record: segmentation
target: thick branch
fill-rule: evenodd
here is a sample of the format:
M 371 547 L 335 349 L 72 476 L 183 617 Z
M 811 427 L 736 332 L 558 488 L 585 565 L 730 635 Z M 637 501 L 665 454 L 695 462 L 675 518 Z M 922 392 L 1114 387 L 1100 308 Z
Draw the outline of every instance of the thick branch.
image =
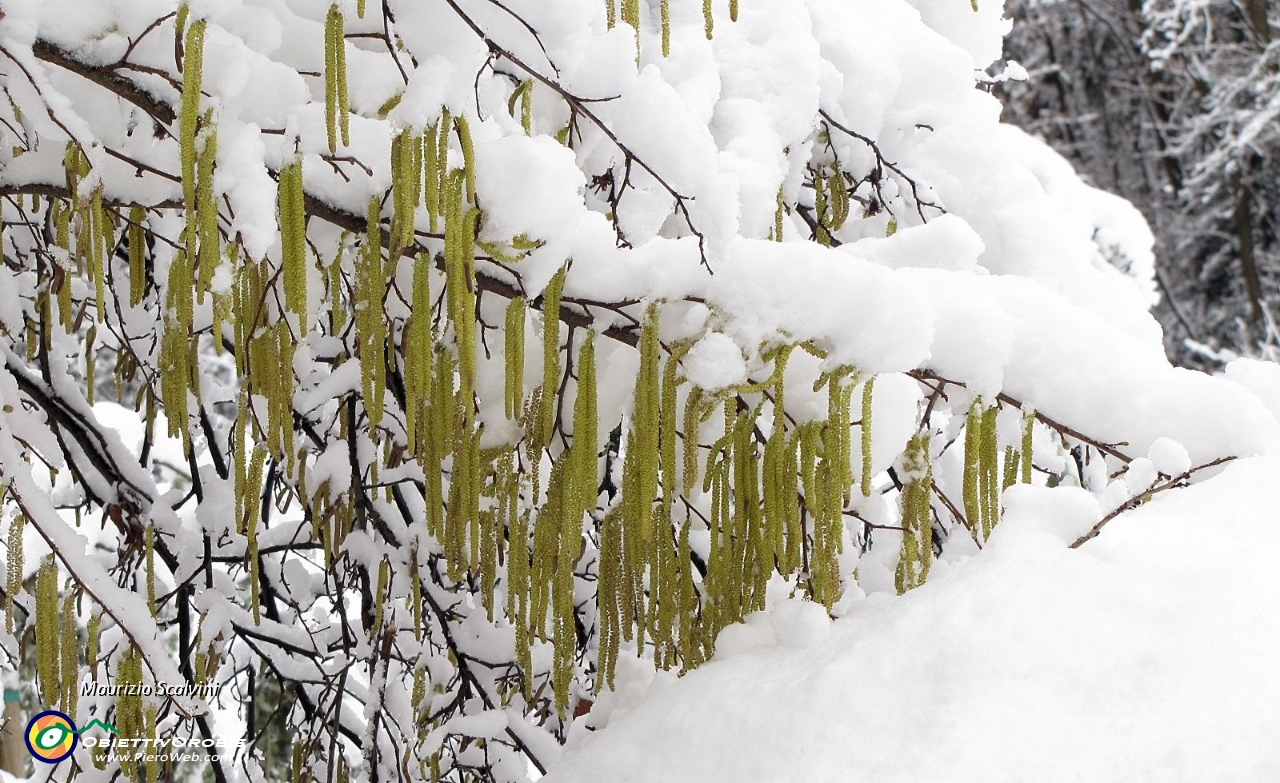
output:
M 142 109 L 158 122 L 166 126 L 176 121 L 176 114 L 173 108 L 164 101 L 146 91 L 131 80 L 119 74 L 111 68 L 88 65 L 78 60 L 69 52 L 53 44 L 43 40 L 37 40 L 32 47 L 33 53 L 40 59 L 74 73 L 101 86 Z

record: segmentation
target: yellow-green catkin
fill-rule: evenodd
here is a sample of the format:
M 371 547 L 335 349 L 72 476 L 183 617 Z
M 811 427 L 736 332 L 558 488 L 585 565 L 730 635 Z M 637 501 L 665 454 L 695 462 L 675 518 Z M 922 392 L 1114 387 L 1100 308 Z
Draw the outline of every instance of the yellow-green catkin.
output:
M 687 394 L 681 424 L 683 438 L 682 445 L 682 492 L 691 493 L 700 482 L 698 457 L 699 437 L 703 415 L 702 397 L 704 392 L 700 387 L 692 386 Z
M 1007 489 L 1018 481 L 1019 468 L 1021 460 L 1018 451 L 1011 445 L 1006 447 L 1004 451 L 1003 470 L 1003 478 L 1001 484 L 1001 490 Z
M 385 387 L 384 351 L 386 328 L 382 302 L 385 286 L 381 241 L 380 216 L 380 202 L 376 195 L 370 198 L 367 211 L 367 231 L 362 251 L 359 255 L 355 275 L 355 321 L 362 375 L 362 393 L 370 426 L 375 427 L 381 422 Z
M 776 207 L 774 217 L 774 223 L 772 231 L 772 240 L 778 242 L 782 242 L 784 237 L 784 221 L 786 204 L 784 190 L 780 187 L 777 194 L 776 201 Z
M 579 352 L 577 394 L 574 407 L 573 436 L 573 447 L 575 451 L 575 460 L 573 465 L 575 490 L 574 498 L 579 516 L 594 509 L 597 497 L 598 438 L 597 379 L 595 357 L 595 332 L 589 330 Z
M 95 324 L 90 326 L 86 332 L 85 342 L 83 351 L 84 355 L 85 368 L 84 372 L 86 395 L 86 401 L 92 408 L 94 404 L 96 383 L 95 376 L 95 362 L 96 350 L 94 345 L 97 335 L 97 328 Z
M 608 29 L 612 29 L 616 26 L 617 20 L 617 13 L 616 0 L 605 0 L 606 14 L 606 23 Z
M 61 669 L 60 676 L 62 691 L 60 703 L 62 711 L 72 717 L 76 716 L 79 690 L 79 679 L 80 667 L 78 653 L 80 646 L 78 638 L 75 608 L 75 594 L 69 590 L 62 602 L 61 613 L 60 644 Z
M 380 560 L 375 591 L 373 595 L 374 607 L 374 615 L 370 634 L 374 637 L 379 636 L 383 625 L 386 597 L 390 573 L 390 566 L 388 560 Z
M 475 233 L 478 210 L 467 208 L 462 189 L 466 174 L 462 171 L 455 171 L 450 175 L 446 227 L 445 250 L 446 291 L 449 319 L 453 327 L 457 353 L 460 384 L 459 398 L 462 403 L 465 427 L 469 430 L 474 416 L 473 392 L 476 376 L 476 320 Z
M 61 681 L 61 658 L 60 654 L 58 570 L 51 555 L 42 564 L 37 576 L 36 589 L 35 633 L 36 639 L 36 668 L 42 700 L 48 705 L 58 704 L 62 692 Z
M 635 60 L 638 67 L 641 61 L 640 44 L 640 17 L 639 10 L 640 0 L 622 0 L 621 5 L 622 19 L 624 23 L 632 27 L 635 35 Z
M 713 38 L 714 28 L 713 3 L 712 0 L 703 0 L 704 33 L 708 41 Z
M 739 0 L 730 0 L 729 5 L 730 20 L 734 22 L 738 21 L 739 9 Z
M 826 458 L 831 464 L 831 476 L 834 482 L 831 488 L 831 503 L 838 507 L 837 511 L 842 511 L 853 483 L 851 430 L 852 426 L 851 404 L 855 384 L 848 378 L 853 372 L 852 368 L 844 368 L 831 375 L 828 385 L 828 425 L 824 431 L 827 448 Z
M 145 737 L 154 744 L 158 736 L 157 731 L 157 709 L 154 703 L 148 703 L 145 709 Z M 160 753 L 148 753 L 145 757 L 145 783 L 158 783 L 160 768 L 159 763 Z
M 168 437 L 182 439 L 185 447 L 189 438 L 187 423 L 189 409 L 187 396 L 190 385 L 190 342 L 188 338 L 190 320 L 184 320 L 182 309 L 177 309 L 177 319 L 167 318 L 161 341 L 160 369 L 161 383 L 161 394 L 168 423 Z M 184 251 L 180 250 L 171 269 L 169 288 L 171 307 L 175 284 L 179 284 L 183 277 L 188 277 Z M 188 299 L 191 288 L 185 290 Z
M 505 349 L 504 353 L 506 373 L 505 380 L 505 414 L 508 419 L 516 419 L 522 411 L 524 388 L 525 334 L 526 300 L 522 295 L 511 299 L 506 311 L 504 335 L 505 339 Z
M 439 139 L 441 132 L 447 138 L 447 131 L 441 131 L 438 123 L 428 127 L 423 136 L 423 200 L 429 219 L 429 231 L 433 234 L 438 233 L 443 212 L 441 201 L 441 185 L 442 181 L 441 164 L 447 165 L 447 144 L 442 151 Z
M 394 137 L 391 150 L 392 198 L 393 211 L 390 234 L 390 259 L 397 259 L 403 250 L 414 242 L 415 211 L 421 196 L 423 165 L 423 146 L 421 138 L 410 129 L 405 129 Z
M 815 226 L 814 232 L 816 241 L 823 246 L 828 246 L 832 245 L 831 228 L 831 219 L 828 213 L 827 179 L 817 172 L 813 173 L 813 183 L 815 194 L 814 214 Z
M 662 54 L 664 58 L 670 56 L 671 31 L 670 18 L 670 7 L 669 0 L 661 0 L 660 7 L 661 39 Z
M 628 527 L 638 530 L 642 541 L 648 542 L 653 534 L 653 502 L 658 488 L 659 448 L 659 430 L 660 348 L 658 332 L 658 310 L 656 305 L 649 305 L 642 325 L 639 345 L 640 365 L 634 389 L 634 404 L 631 432 L 626 448 L 635 456 L 629 463 L 632 467 L 629 477 L 624 463 L 623 493 Z
M 522 82 L 515 87 L 508 101 L 508 110 L 514 119 L 518 119 L 525 134 L 531 136 L 532 110 L 531 96 L 533 81 L 529 79 Z
M 850 209 L 850 201 L 847 184 L 842 173 L 837 169 L 829 178 L 827 190 L 832 203 L 832 218 L 830 223 L 832 231 L 838 231 L 844 224 L 848 217 Z
M 861 493 L 865 498 L 871 495 L 872 466 L 872 407 L 875 377 L 871 376 L 864 384 L 861 409 Z
M 24 514 L 16 513 L 10 520 L 7 543 L 7 566 L 5 600 L 6 632 L 12 634 L 14 630 L 13 616 L 14 598 L 23 588 L 24 550 L 22 541 L 25 524 Z M 4 493 L 0 491 L 0 499 Z
M 86 233 L 90 249 L 90 274 L 94 284 L 95 296 L 95 320 L 106 320 L 105 287 L 106 269 L 111 261 L 111 254 L 114 243 L 113 229 L 103 205 L 101 185 L 94 189 L 90 200 Z
M 680 571 L 688 568 L 688 561 L 680 559 L 677 539 L 673 537 L 674 507 L 680 466 L 677 461 L 677 419 L 679 372 L 679 359 L 688 349 L 682 346 L 673 349 L 663 368 L 659 410 L 659 463 L 661 482 L 661 502 L 657 514 L 657 523 L 652 558 L 653 570 L 650 581 L 653 598 L 651 602 L 651 633 L 655 646 L 655 664 L 668 670 L 675 662 L 681 615 L 690 609 L 684 602 Z
M 257 529 L 259 517 L 258 504 L 262 481 L 263 470 L 268 451 L 260 445 L 254 449 L 248 472 L 245 502 L 247 514 L 245 530 L 247 545 L 246 556 L 250 586 L 250 604 L 255 625 L 260 624 L 259 575 L 259 559 L 257 535 Z
M 1027 484 L 1032 484 L 1033 460 L 1033 435 L 1035 419 L 1035 410 L 1028 410 L 1024 412 L 1021 448 L 1020 483 Z
M 898 592 L 903 593 L 920 585 L 926 580 L 933 557 L 931 525 L 932 517 L 930 504 L 932 480 L 928 436 L 917 434 L 911 439 L 904 453 L 902 474 L 903 486 L 900 497 L 901 519 L 903 534 L 901 553 L 895 575 L 895 585 Z
M 1000 489 L 998 472 L 999 468 L 999 460 L 997 426 L 998 405 L 994 405 L 983 412 L 980 451 L 981 455 L 980 486 L 983 505 L 983 539 L 987 540 L 999 518 L 999 501 Z
M 342 288 L 344 280 L 342 270 L 342 262 L 345 252 L 346 231 L 339 241 L 339 248 L 333 260 L 329 265 L 326 272 L 328 295 L 330 307 L 330 335 L 340 335 L 345 328 L 347 315 L 347 308 L 343 306 Z
M 597 590 L 599 639 L 598 668 L 595 684 L 596 692 L 606 687 L 612 689 L 614 685 L 614 674 L 620 644 L 621 624 L 620 590 L 622 549 L 621 516 L 617 506 L 605 514 L 601 524 Z
M 197 159 L 197 184 L 196 193 L 197 207 L 196 222 L 199 245 L 196 267 L 198 271 L 198 299 L 202 304 L 206 293 L 210 288 L 221 259 L 221 239 L 218 226 L 218 207 L 213 186 L 214 172 L 217 150 L 217 134 L 211 110 L 205 114 L 203 126 L 197 140 L 199 148 Z
M 145 296 L 147 282 L 145 264 L 145 227 L 146 213 L 143 207 L 133 207 L 130 211 L 127 232 L 127 241 L 129 254 L 130 306 L 135 307 L 139 305 Z
M 544 448 L 550 443 L 554 421 L 556 394 L 561 373 L 559 309 L 566 271 L 563 267 L 550 280 L 542 295 L 543 331 L 543 378 L 537 413 L 533 442 L 539 448 Z
M 154 544 L 155 530 L 154 525 L 148 524 L 144 533 L 144 541 L 146 592 L 147 601 L 150 614 L 154 619 L 157 613 L 155 575 L 155 561 Z
M 578 379 L 573 415 L 573 438 L 570 450 L 558 461 L 565 466 L 560 478 L 556 508 L 560 523 L 552 589 L 554 658 L 553 682 L 557 709 L 562 713 L 567 706 L 576 642 L 574 595 L 574 569 L 580 556 L 583 516 L 595 510 L 597 489 L 598 435 L 597 387 L 594 343 L 595 333 L 589 330 L 578 355 L 577 370 Z
M 434 334 L 432 328 L 432 310 L 430 289 L 431 257 L 426 253 L 421 253 L 415 259 L 413 277 L 412 308 L 404 330 L 403 351 L 406 411 L 406 436 L 411 453 L 421 456 L 424 431 L 419 421 L 428 415 L 432 382 L 432 370 L 434 359 Z
M 175 35 L 177 39 L 182 39 L 185 34 L 187 21 L 189 17 L 189 5 L 186 0 L 182 0 L 178 5 L 174 24 L 175 28 Z
M 346 70 L 344 18 L 337 4 L 332 4 L 326 17 L 325 42 L 326 129 L 329 152 L 336 153 L 339 137 L 344 147 L 349 145 L 349 101 Z
M 203 47 L 207 22 L 202 18 L 186 26 L 184 46 L 183 81 L 179 121 L 179 139 L 182 169 L 182 181 L 184 204 L 188 218 L 185 240 L 186 251 L 189 257 L 196 256 L 197 184 L 197 130 L 199 122 L 201 92 L 203 73 Z
M 475 205 L 477 196 L 476 189 L 476 172 L 474 160 L 474 147 L 468 121 L 465 116 L 460 115 L 453 118 L 454 126 L 463 157 L 463 171 L 465 175 L 466 187 L 466 198 L 468 203 Z
M 307 271 L 306 220 L 301 157 L 296 157 L 280 169 L 279 178 L 278 202 L 282 263 L 281 272 L 286 310 L 298 315 L 300 328 L 305 329 L 307 325 Z
M 983 504 L 980 492 L 980 460 L 982 425 L 982 408 L 979 400 L 975 399 L 970 406 L 966 416 L 964 449 L 963 496 L 964 512 L 971 530 L 981 533 L 983 529 Z
M 146 729 L 143 713 L 143 701 L 139 691 L 142 684 L 142 659 L 136 648 L 130 645 L 118 660 L 116 672 L 116 682 L 121 688 L 121 694 L 117 698 L 114 724 L 120 736 L 131 740 L 141 739 Z M 120 766 L 127 780 L 137 780 L 137 755 L 133 752 L 126 752 L 119 755 Z

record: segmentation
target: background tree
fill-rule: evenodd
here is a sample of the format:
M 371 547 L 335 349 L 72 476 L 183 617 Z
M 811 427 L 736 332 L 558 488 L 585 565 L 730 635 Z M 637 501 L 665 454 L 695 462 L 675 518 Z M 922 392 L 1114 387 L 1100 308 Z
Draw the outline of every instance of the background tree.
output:
M 1007 54 L 1025 65 L 1032 75 L 1026 83 L 1006 82 L 1010 120 L 1045 138 L 1100 186 L 1125 196 L 1141 208 L 1156 233 L 1163 300 L 1158 308 L 1171 358 L 1197 366 L 1218 366 L 1219 352 L 1272 355 L 1275 343 L 1272 312 L 1277 298 L 1276 255 L 1277 44 L 1274 40 L 1274 9 L 1264 2 L 1181 2 L 1114 3 L 1071 0 L 1067 2 L 1016 2 L 1009 9 L 1018 22 L 1007 43 Z

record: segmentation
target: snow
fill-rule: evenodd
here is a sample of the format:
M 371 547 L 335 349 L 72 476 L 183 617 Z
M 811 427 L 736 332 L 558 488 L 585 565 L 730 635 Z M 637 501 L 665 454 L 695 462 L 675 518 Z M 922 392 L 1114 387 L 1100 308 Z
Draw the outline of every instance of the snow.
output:
M 712 391 L 744 383 L 747 379 L 747 367 L 738 344 L 722 332 L 710 332 L 695 343 L 686 356 L 684 362 L 684 369 L 687 379 L 695 386 Z
M 618 693 L 604 696 L 574 738 L 548 783 L 696 780 L 702 783 L 750 781 L 1133 781 L 1269 780 L 1280 776 L 1280 753 L 1271 740 L 1280 729 L 1280 674 L 1272 664 L 1280 650 L 1280 579 L 1269 554 L 1280 544 L 1275 476 L 1280 459 L 1269 457 L 1238 462 L 1211 480 L 1157 500 L 1112 522 L 1105 534 L 1076 551 L 1063 542 L 1096 520 L 1097 505 L 1082 489 L 1022 489 L 1005 497 L 1010 512 L 981 556 L 950 567 L 907 596 L 861 601 L 832 623 L 791 600 L 771 607 L 763 624 L 780 639 L 779 626 L 808 644 L 746 644 L 679 679 L 661 676 L 646 687 L 643 674 L 619 683 Z M 614 698 L 623 705 L 602 720 Z

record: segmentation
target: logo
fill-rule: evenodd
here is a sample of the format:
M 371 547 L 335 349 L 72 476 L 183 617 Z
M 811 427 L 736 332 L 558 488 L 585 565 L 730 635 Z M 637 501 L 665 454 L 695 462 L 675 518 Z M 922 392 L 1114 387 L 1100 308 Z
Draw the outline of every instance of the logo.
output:
M 94 718 L 84 729 L 77 729 L 73 721 L 66 714 L 53 710 L 40 712 L 28 722 L 25 739 L 28 750 L 36 760 L 55 765 L 70 756 L 77 746 L 79 734 L 96 726 L 114 734 L 119 732 L 113 725 Z
M 70 756 L 77 746 L 77 730 L 70 718 L 61 712 L 50 710 L 39 713 L 28 722 L 25 738 L 27 747 L 33 758 L 44 763 L 56 764 Z

